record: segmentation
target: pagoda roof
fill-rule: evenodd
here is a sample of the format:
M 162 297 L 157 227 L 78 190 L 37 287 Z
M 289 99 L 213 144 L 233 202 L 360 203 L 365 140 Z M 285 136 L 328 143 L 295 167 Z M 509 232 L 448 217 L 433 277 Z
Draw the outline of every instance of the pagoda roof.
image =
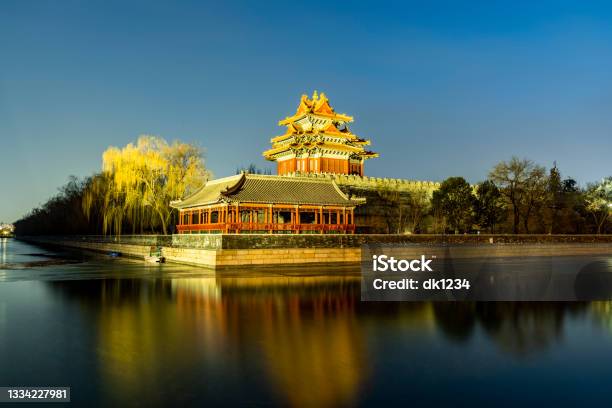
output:
M 374 158 L 379 156 L 379 154 L 368 150 L 364 150 L 362 146 L 368 142 L 357 143 L 360 145 L 358 146 L 353 146 L 349 144 L 332 143 L 329 142 L 325 143 L 314 143 L 311 145 L 306 145 L 301 143 L 297 143 L 294 145 L 285 145 L 277 146 L 263 152 L 262 154 L 266 159 L 276 154 L 291 150 L 303 148 L 310 149 L 314 149 L 316 148 L 324 150 L 330 150 L 356 154 L 368 158 Z
M 194 194 L 181 200 L 171 202 L 171 207 L 179 209 L 185 209 L 220 203 L 262 203 L 287 204 L 353 206 L 364 203 L 364 199 L 349 198 L 342 192 L 333 180 L 325 179 L 314 179 L 302 177 L 288 177 L 242 173 L 242 174 L 211 181 Z
M 347 129 L 345 130 L 339 130 L 332 122 L 324 128 L 319 130 L 311 130 L 302 132 L 297 130 L 294 125 L 288 123 L 286 133 L 269 139 L 271 143 L 281 142 L 290 138 L 296 135 L 327 135 L 335 137 L 340 137 L 357 143 L 370 144 L 368 140 L 359 137 Z
M 279 120 L 279 125 L 287 125 L 309 114 L 313 114 L 319 116 L 327 117 L 334 120 L 349 122 L 353 122 L 353 117 L 343 114 L 336 113 L 329 103 L 329 100 L 324 93 L 319 94 L 315 90 L 311 99 L 309 99 L 307 95 L 303 94 L 295 114 L 280 121 Z

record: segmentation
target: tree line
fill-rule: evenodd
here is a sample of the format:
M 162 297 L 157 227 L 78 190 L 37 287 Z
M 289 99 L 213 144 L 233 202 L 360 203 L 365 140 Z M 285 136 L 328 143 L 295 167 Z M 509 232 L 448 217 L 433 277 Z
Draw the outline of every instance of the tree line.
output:
M 514 157 L 508 161 L 503 161 L 494 166 L 487 179 L 472 186 L 462 177 L 448 177 L 430 196 L 421 191 L 412 191 L 407 194 L 384 188 L 378 193 L 383 199 L 393 203 L 395 210 L 388 218 L 393 226 L 388 232 L 401 233 L 405 232 L 454 233 L 524 233 L 559 234 L 610 233 L 612 229 L 609 221 L 612 217 L 612 176 L 581 188 L 573 178 L 563 178 L 556 164 L 547 172 L 545 168 L 530 160 Z
M 110 147 L 103 154 L 102 171 L 84 179 L 71 176 L 67 184 L 60 188 L 56 195 L 15 223 L 16 233 L 23 235 L 95 234 L 150 233 L 171 234 L 178 217 L 170 206 L 170 202 L 184 197 L 198 190 L 210 176 L 204 165 L 203 150 L 197 146 L 177 141 L 169 143 L 162 138 L 153 136 L 140 136 L 136 143 L 131 143 L 122 148 Z
M 494 166 L 487 179 L 472 186 L 463 177 L 448 177 L 432 192 L 426 188 L 415 188 L 408 192 L 382 186 L 367 200 L 365 212 L 382 213 L 385 225 L 378 229 L 388 233 L 529 233 L 564 234 L 612 233 L 612 176 L 582 187 L 572 178 L 563 178 L 556 164 L 548 171 L 530 160 L 513 157 Z M 103 154 L 102 171 L 84 179 L 72 176 L 56 195 L 15 223 L 16 234 L 25 235 L 156 233 L 168 234 L 174 232 L 178 214 L 170 208 L 170 202 L 184 197 L 198 190 L 211 176 L 204 164 L 202 148 L 177 141 L 170 143 L 159 137 L 141 136 L 135 144 L 131 143 L 122 148 L 110 147 Z M 255 165 L 241 171 L 256 172 Z

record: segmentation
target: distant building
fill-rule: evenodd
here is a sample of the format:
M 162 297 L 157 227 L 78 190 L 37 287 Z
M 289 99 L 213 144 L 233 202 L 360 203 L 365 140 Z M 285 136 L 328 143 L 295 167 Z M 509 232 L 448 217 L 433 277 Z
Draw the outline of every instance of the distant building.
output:
M 7 224 L 1 223 L 0 226 L 0 237 L 3 236 L 9 236 L 13 235 L 14 231 L 14 226 L 11 224 Z

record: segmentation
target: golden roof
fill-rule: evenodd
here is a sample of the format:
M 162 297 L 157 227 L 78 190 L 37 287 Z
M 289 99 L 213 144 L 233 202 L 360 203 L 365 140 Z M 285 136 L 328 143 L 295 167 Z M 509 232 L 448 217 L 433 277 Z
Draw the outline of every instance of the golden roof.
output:
M 324 93 L 318 94 L 315 89 L 311 100 L 306 94 L 302 95 L 300 102 L 295 114 L 291 117 L 287 117 L 283 120 L 279 121 L 279 125 L 286 125 L 302 117 L 307 114 L 313 114 L 327 117 L 338 121 L 353 122 L 353 117 L 343 114 L 336 113 L 329 103 L 329 100 Z
M 311 98 L 302 94 L 299 105 L 294 115 L 279 122 L 279 125 L 288 127 L 284 134 L 271 138 L 272 148 L 262 153 L 267 160 L 275 160 L 274 156 L 280 153 L 304 148 L 309 151 L 317 147 L 322 149 L 357 155 L 364 159 L 379 157 L 376 153 L 364 150 L 364 146 L 371 144 L 369 140 L 361 138 L 351 132 L 346 125 L 347 122 L 353 122 L 353 118 L 344 114 L 337 114 L 331 106 L 328 99 L 324 93 L 318 94 L 316 90 Z
M 274 155 L 287 151 L 304 148 L 307 150 L 311 150 L 316 148 L 353 154 L 357 154 L 365 158 L 374 158 L 379 156 L 380 154 L 365 150 L 361 147 L 358 147 L 345 144 L 333 143 L 313 143 L 312 145 L 308 145 L 297 143 L 294 145 L 286 145 L 274 147 L 263 152 L 263 157 L 270 159 Z

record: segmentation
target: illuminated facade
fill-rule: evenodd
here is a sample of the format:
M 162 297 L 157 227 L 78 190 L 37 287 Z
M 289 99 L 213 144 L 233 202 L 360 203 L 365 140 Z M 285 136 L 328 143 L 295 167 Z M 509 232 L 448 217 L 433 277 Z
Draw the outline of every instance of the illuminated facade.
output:
M 272 148 L 262 153 L 266 159 L 277 163 L 277 175 L 284 175 L 296 173 L 323 173 L 353 175 L 364 176 L 364 163 L 366 159 L 378 157 L 378 154 L 365 149 L 371 142 L 354 135 L 349 129 L 348 124 L 353 122 L 353 117 L 335 112 L 324 93 L 319 94 L 315 91 L 311 100 L 304 94 L 301 98 L 300 103 L 295 114 L 280 121 L 278 126 L 287 126 L 284 134 L 271 139 Z
M 180 233 L 355 233 L 354 209 L 358 205 L 364 203 L 364 199 L 348 197 L 341 191 L 333 180 L 298 177 L 269 176 L 243 173 L 238 175 L 210 181 L 201 189 L 193 195 L 182 200 L 172 202 L 171 206 L 179 210 L 179 221 L 177 228 Z
M 355 207 L 365 203 L 365 199 L 347 196 L 337 185 L 332 175 L 363 176 L 365 160 L 379 155 L 364 148 L 371 143 L 351 133 L 347 125 L 354 120 L 348 115 L 336 113 L 323 93 L 319 94 L 315 91 L 311 100 L 303 94 L 295 115 L 280 121 L 279 125 L 287 127 L 286 134 L 272 138 L 272 149 L 262 153 L 266 159 L 277 162 L 277 176 L 259 175 L 246 173 L 211 181 L 193 195 L 171 203 L 172 207 L 179 210 L 179 221 L 177 227 L 179 233 L 349 233 L 355 233 Z

